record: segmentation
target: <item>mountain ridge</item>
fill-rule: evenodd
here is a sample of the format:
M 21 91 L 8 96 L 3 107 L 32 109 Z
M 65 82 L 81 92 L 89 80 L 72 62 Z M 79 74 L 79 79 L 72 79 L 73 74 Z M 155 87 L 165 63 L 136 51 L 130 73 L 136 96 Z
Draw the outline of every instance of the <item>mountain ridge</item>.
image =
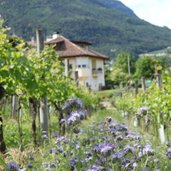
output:
M 11 32 L 28 40 L 33 36 L 35 36 L 35 28 L 39 27 L 43 29 L 46 35 L 52 34 L 54 32 L 58 32 L 68 38 L 74 40 L 85 40 L 91 42 L 96 50 L 109 56 L 112 57 L 122 49 L 135 55 L 145 52 L 160 49 L 171 45 L 171 30 L 167 28 L 158 27 L 138 18 L 134 13 L 134 12 L 119 1 L 115 0 L 74 0 L 74 2 L 70 0 L 31 0 L 27 1 L 23 0 L 0 0 L 0 13 L 5 20 L 5 24 L 11 27 Z

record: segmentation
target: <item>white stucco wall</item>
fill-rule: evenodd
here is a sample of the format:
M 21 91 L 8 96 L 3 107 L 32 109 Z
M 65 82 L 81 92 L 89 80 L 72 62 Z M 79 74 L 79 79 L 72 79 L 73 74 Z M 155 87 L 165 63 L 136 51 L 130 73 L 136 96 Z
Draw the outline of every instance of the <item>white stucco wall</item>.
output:
M 100 85 L 101 86 L 105 86 L 104 73 L 104 61 L 103 59 L 88 57 L 77 57 L 73 58 L 70 58 L 69 60 L 69 64 L 72 64 L 72 72 L 70 76 L 73 78 L 74 78 L 74 72 L 77 71 L 78 71 L 79 83 L 86 86 L 88 84 L 92 90 L 99 90 Z M 98 71 L 98 67 L 99 68 L 103 69 L 100 71 Z M 93 69 L 94 67 L 94 71 Z

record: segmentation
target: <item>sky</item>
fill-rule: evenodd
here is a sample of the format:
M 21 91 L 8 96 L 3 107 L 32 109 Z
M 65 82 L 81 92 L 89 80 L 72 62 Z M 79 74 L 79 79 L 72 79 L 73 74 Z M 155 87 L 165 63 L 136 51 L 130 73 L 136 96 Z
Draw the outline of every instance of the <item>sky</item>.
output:
M 138 17 L 147 21 L 155 25 L 162 26 L 166 26 L 170 28 L 171 30 L 171 0 L 119 0 L 123 3 L 128 7 L 131 8 Z

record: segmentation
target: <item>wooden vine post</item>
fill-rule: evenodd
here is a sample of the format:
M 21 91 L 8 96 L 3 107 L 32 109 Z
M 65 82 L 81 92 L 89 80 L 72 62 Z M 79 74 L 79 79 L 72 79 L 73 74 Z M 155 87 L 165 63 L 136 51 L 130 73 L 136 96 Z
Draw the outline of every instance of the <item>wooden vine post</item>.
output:
M 3 120 L 1 114 L 0 116 L 0 151 L 1 153 L 5 153 L 6 151 L 6 146 L 4 141 L 3 132 Z
M 37 130 L 36 126 L 36 122 L 37 110 L 37 102 L 35 98 L 29 98 L 30 107 L 30 111 L 32 118 L 32 132 L 34 145 L 37 145 L 36 132 L 36 128 Z
M 158 121 L 160 125 L 159 129 L 159 133 L 161 144 L 164 144 L 166 142 L 164 129 L 164 125 L 160 123 L 161 118 L 162 116 L 161 111 L 158 111 Z M 160 90 L 162 87 L 162 79 L 161 75 L 162 71 L 161 73 L 162 68 L 161 67 L 157 67 L 156 72 L 157 86 Z
M 135 83 L 135 94 L 137 97 L 138 93 L 138 80 L 136 80 Z
M 142 88 L 143 94 L 146 90 L 145 78 L 143 77 L 141 78 L 142 84 Z
M 15 119 L 17 118 L 18 104 L 18 97 L 15 95 L 13 95 L 12 98 L 12 108 L 11 112 L 12 118 L 16 118 Z
M 48 136 L 48 102 L 47 97 L 48 96 L 44 97 L 40 100 L 40 106 L 39 110 L 40 114 L 40 124 L 42 136 L 42 140 L 45 141 L 43 140 L 47 140 Z M 39 58 L 40 56 L 40 54 L 44 47 L 44 41 L 43 34 L 42 30 L 37 29 L 36 32 L 37 48 L 37 52 Z

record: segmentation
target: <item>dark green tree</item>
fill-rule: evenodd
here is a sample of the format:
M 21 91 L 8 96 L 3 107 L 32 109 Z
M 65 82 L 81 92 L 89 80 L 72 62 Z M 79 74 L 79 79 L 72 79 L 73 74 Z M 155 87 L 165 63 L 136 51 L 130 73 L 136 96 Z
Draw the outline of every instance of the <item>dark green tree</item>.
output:
M 145 57 L 141 57 L 137 60 L 136 65 L 136 71 L 135 76 L 138 78 L 144 77 L 145 78 L 153 78 L 156 70 L 158 66 L 164 68 L 168 65 L 167 64 L 165 60 L 161 58 L 153 57 L 143 56 Z
M 114 63 L 114 67 L 113 65 L 114 68 L 120 69 L 123 71 L 121 72 L 128 73 L 128 75 L 133 74 L 135 71 L 135 58 L 129 53 L 123 51 L 118 54 Z
M 115 85 L 119 85 L 120 83 L 125 84 L 127 84 L 129 80 L 130 80 L 132 75 L 134 74 L 135 70 L 135 59 L 130 53 L 124 52 L 120 52 L 117 56 L 115 61 L 110 71 L 109 73 L 108 71 L 107 77 L 106 77 L 109 82 L 109 80 Z

